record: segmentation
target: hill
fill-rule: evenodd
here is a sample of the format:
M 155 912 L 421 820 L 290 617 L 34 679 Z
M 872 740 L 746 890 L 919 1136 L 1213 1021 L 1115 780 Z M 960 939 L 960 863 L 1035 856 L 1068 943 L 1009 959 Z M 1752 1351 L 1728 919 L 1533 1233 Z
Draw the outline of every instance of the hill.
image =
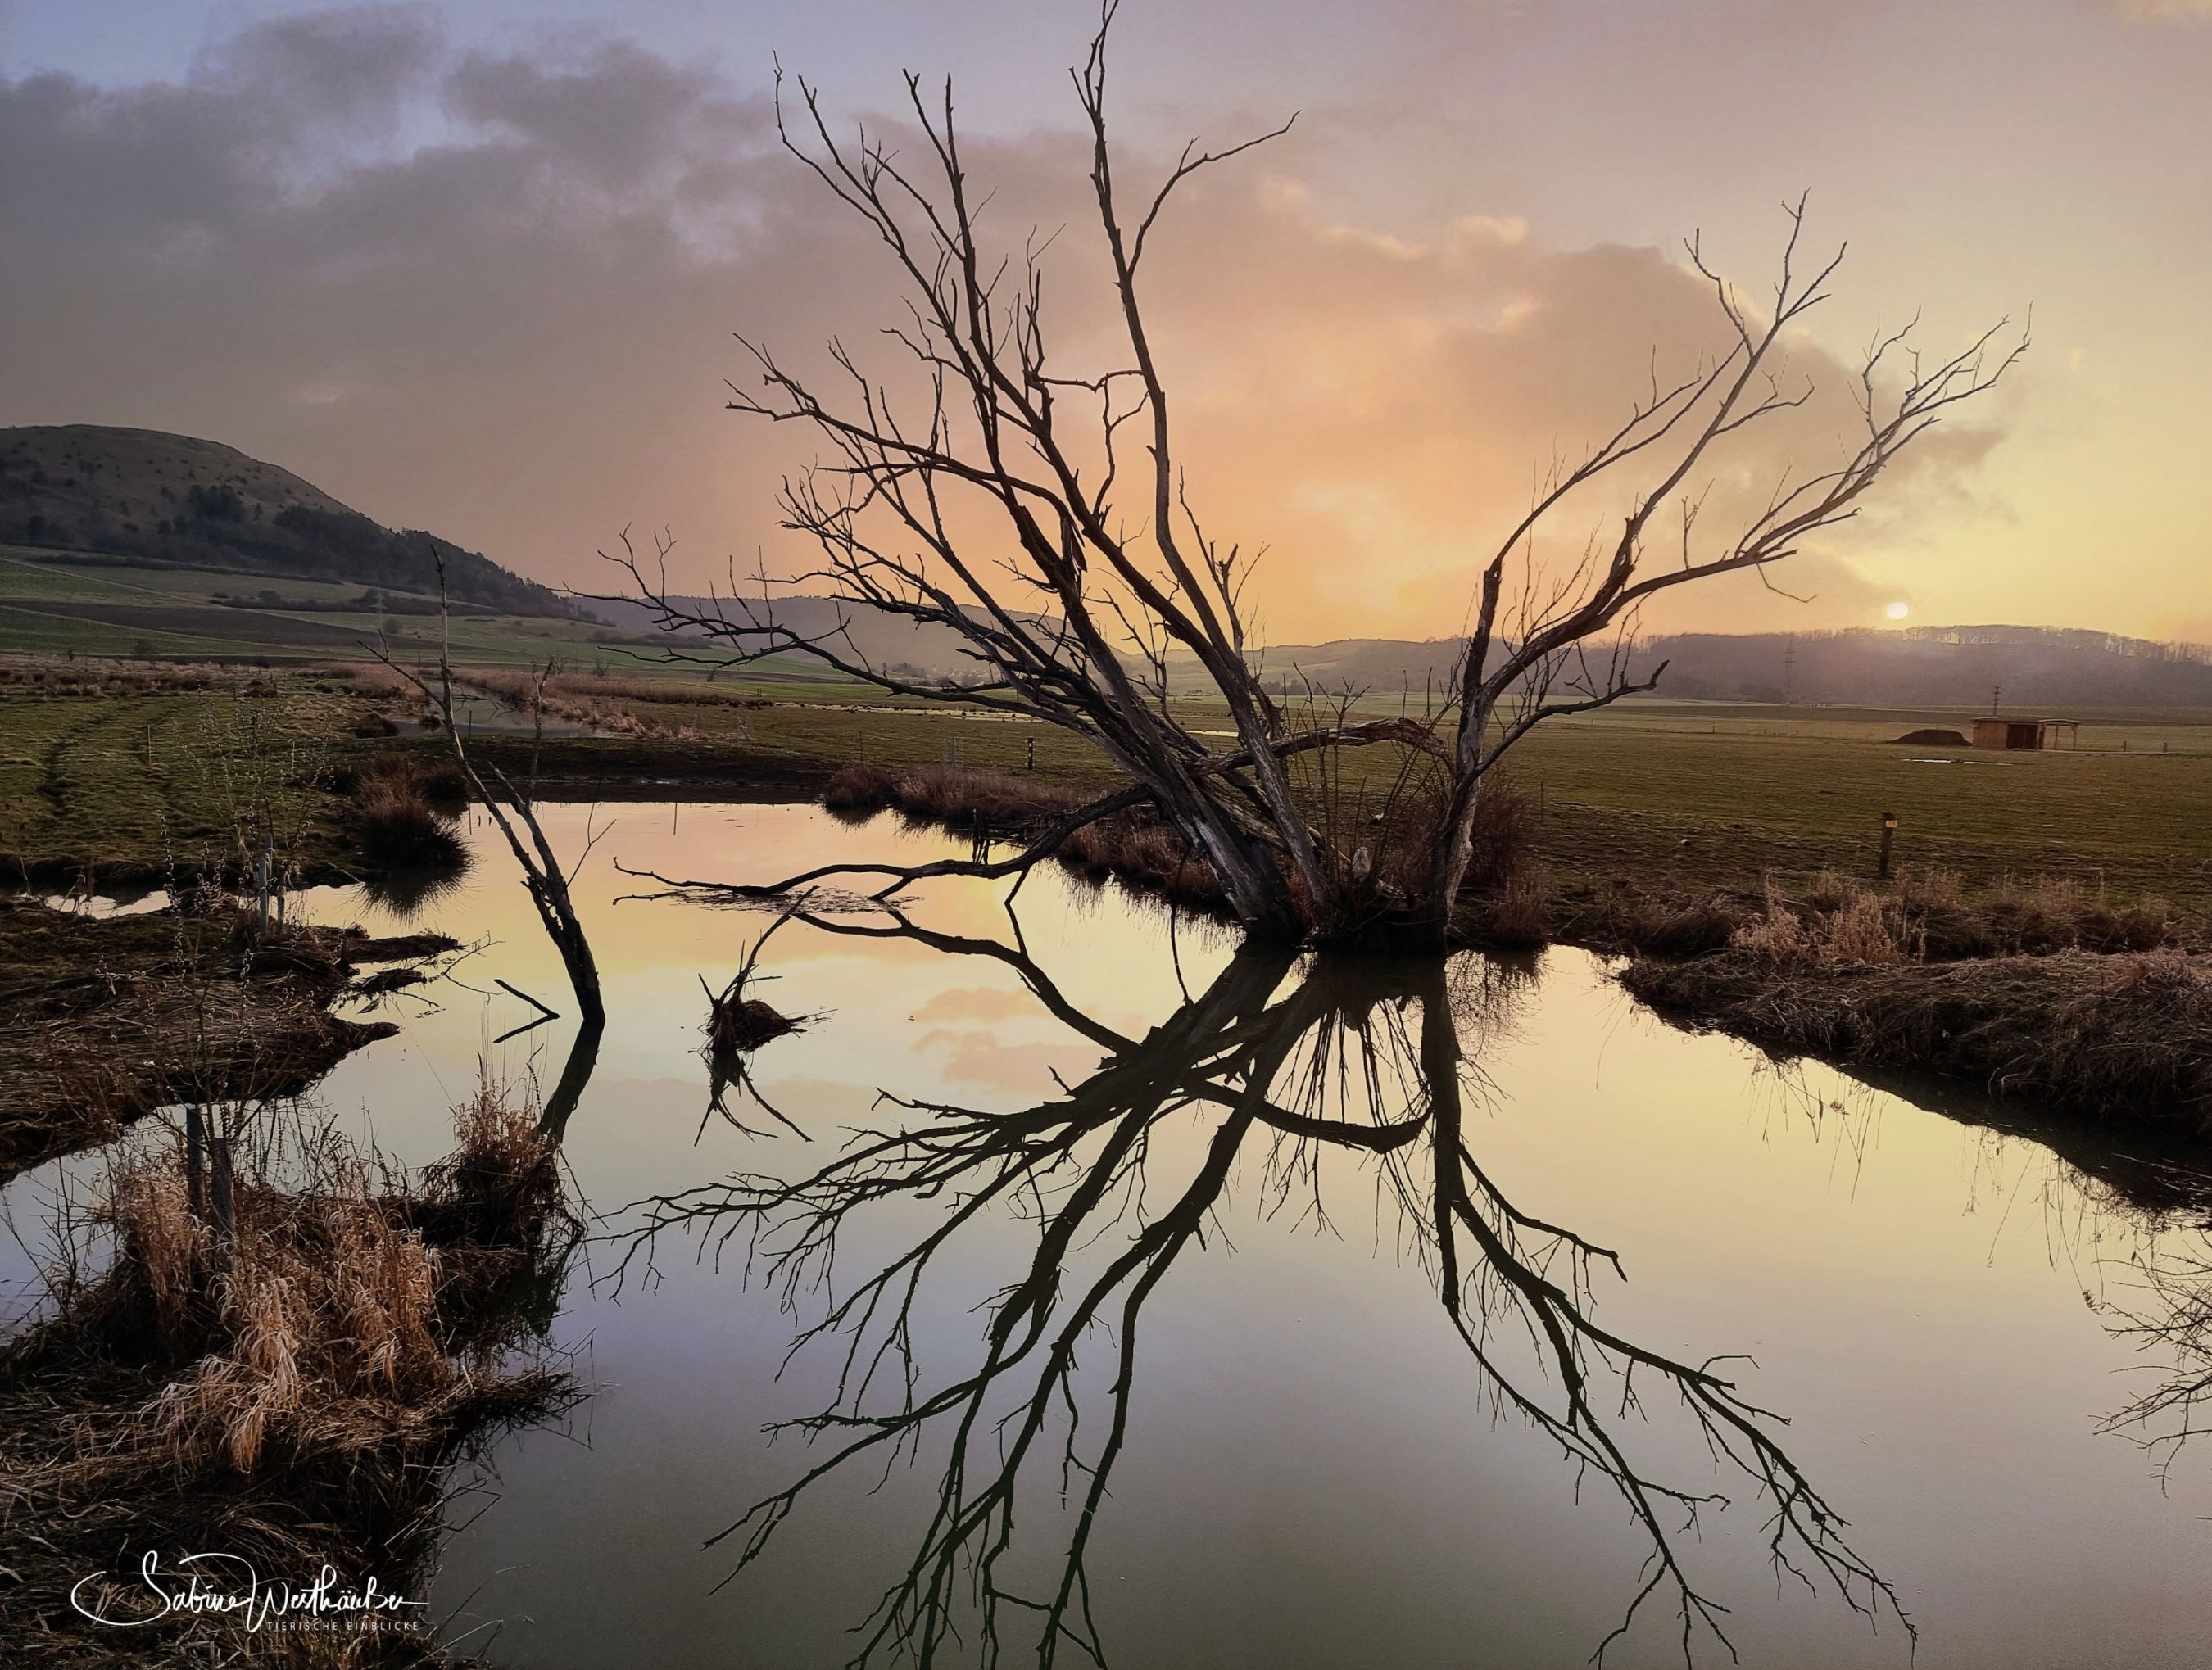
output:
M 1638 670 L 1670 661 L 1661 690 L 1675 697 L 1903 707 L 1923 706 L 2061 713 L 2080 707 L 2212 707 L 2212 650 L 2202 646 L 2164 643 L 2090 630 L 1991 624 L 1743 635 L 1686 635 L 1651 639 L 1638 646 Z
M 436 554 L 445 560 L 449 595 L 457 602 L 509 613 L 570 617 L 573 609 L 552 592 L 476 554 L 422 531 L 391 531 L 288 471 L 215 441 L 144 429 L 67 424 L 0 428 L 0 542 L 44 549 L 91 565 L 106 559 L 421 593 L 436 592 Z

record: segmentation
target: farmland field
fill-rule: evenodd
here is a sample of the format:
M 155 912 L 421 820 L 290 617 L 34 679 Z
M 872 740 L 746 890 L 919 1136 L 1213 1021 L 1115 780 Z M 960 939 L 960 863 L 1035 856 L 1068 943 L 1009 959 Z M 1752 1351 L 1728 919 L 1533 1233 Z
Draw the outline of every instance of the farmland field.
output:
M 1957 870 L 1973 889 L 2054 875 L 2119 901 L 2160 894 L 2197 917 L 2212 917 L 2212 714 L 2111 713 L 2085 721 L 2078 749 L 2017 754 L 1899 744 L 1887 739 L 1920 725 L 1962 726 L 1969 715 L 1865 710 L 1742 707 L 1653 701 L 1540 728 L 1514 754 L 1507 775 L 1536 807 L 1538 850 L 1569 886 L 1622 877 L 1666 888 L 1756 887 L 1826 867 L 1870 873 L 1882 813 L 1898 817 L 1896 864 Z M 358 748 L 347 731 L 380 704 L 347 680 L 304 666 L 234 676 L 198 690 L 116 685 L 98 694 L 43 695 L 20 681 L 0 707 L 0 847 L 17 860 L 145 865 L 227 827 L 219 738 L 260 723 L 304 761 Z M 806 785 L 847 762 L 901 765 L 946 762 L 1097 787 L 1115 780 L 1112 763 L 1082 741 L 1047 725 L 871 699 L 858 687 L 800 670 L 749 669 L 707 683 L 698 669 L 653 669 L 624 659 L 619 678 L 574 677 L 599 714 L 635 719 L 640 732 L 601 742 L 549 736 L 546 764 L 562 794 L 620 796 L 611 776 L 679 777 L 702 799 L 759 780 Z M 532 646 L 470 620 L 455 623 L 456 658 L 489 668 L 519 663 Z M 1380 796 L 1395 766 L 1386 750 L 1354 753 L 1346 777 L 1352 793 Z M 381 710 L 408 721 L 410 703 L 384 699 Z M 1193 707 L 1200 728 L 1225 728 L 1225 721 Z

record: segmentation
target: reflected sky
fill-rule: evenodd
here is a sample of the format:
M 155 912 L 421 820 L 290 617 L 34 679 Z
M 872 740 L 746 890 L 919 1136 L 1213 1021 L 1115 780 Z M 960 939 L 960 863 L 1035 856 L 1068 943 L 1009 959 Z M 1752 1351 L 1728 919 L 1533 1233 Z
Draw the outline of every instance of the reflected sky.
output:
M 1619 1338 L 1685 1363 L 1741 1352 L 1727 1371 L 1754 1403 L 1789 1418 L 1779 1438 L 1922 1631 L 1916 1660 L 1899 1630 L 1774 1577 L 1749 1493 L 1653 1388 L 1620 1429 L 1655 1478 L 1739 1497 L 1684 1546 L 1746 1663 L 1785 1667 L 2185 1665 L 2196 1651 L 2212 1478 L 2185 1449 L 2161 1493 L 2153 1456 L 2100 1427 L 2156 1370 L 2085 1298 L 2141 1301 L 2124 1260 L 2197 1246 L 2180 1215 L 2135 1208 L 2031 1142 L 1976 1129 L 1816 1068 L 1780 1074 L 1729 1041 L 1678 1034 L 1636 1011 L 1584 954 L 1553 950 L 1501 1001 L 1462 1005 L 1466 1147 L 1516 1210 L 1620 1254 L 1588 1269 L 1589 1314 Z M 1576 1665 L 1620 1622 L 1650 1548 L 1620 1496 L 1498 1401 L 1441 1308 L 1435 1262 L 1408 1224 L 1385 1155 L 1335 1144 L 1312 1167 L 1255 1139 L 1145 1304 L 1126 1432 L 1085 1558 L 1108 1661 L 1120 1666 Z M 1021 895 L 1021 942 L 1088 1030 L 1057 1020 L 1010 961 L 791 921 L 763 956 L 765 998 L 812 1021 L 752 1059 L 760 1090 L 800 1128 L 758 1137 L 708 1120 L 700 975 L 719 986 L 773 916 L 666 900 L 616 902 L 639 887 L 611 863 L 739 880 L 896 842 L 920 855 L 935 837 L 847 826 L 806 807 L 622 807 L 578 890 L 605 979 L 610 1026 L 565 1145 L 576 1193 L 611 1235 L 639 1222 L 622 1207 L 750 1173 L 798 1178 L 833 1161 L 853 1130 L 896 1128 L 878 1094 L 993 1114 L 1066 1099 L 1114 1053 L 1100 1029 L 1141 1041 L 1224 976 L 1234 947 L 1216 933 L 1043 872 Z M 564 1429 L 517 1435 L 492 1456 L 494 1502 L 449 1546 L 439 1603 L 501 1624 L 491 1655 L 514 1666 L 836 1664 L 921 1541 L 949 1452 L 934 1433 L 896 1465 L 823 1479 L 746 1572 L 708 1539 L 823 1458 L 789 1423 L 835 1402 L 838 1351 L 787 1352 L 822 1307 L 811 1285 L 785 1290 L 733 1241 L 718 1265 L 679 1233 L 654 1249 L 659 1279 L 612 1281 L 623 1241 L 592 1244 L 557 1326 L 592 1394 Z M 573 1021 L 492 1044 L 529 1014 L 495 977 L 565 1008 L 562 977 L 521 889 L 476 831 L 482 861 L 432 914 L 456 938 L 486 942 L 444 982 L 386 999 L 404 1031 L 350 1058 L 322 1087 L 322 1104 L 415 1162 L 441 1155 L 480 1055 L 504 1074 L 559 1074 Z M 915 1370 L 926 1388 L 973 1372 L 989 1321 L 976 1307 L 1030 1268 L 1041 1233 L 1035 1215 L 988 1212 L 943 1248 L 913 1316 Z M 846 1224 L 833 1286 L 847 1292 L 944 1221 L 940 1200 L 893 1201 Z M 1147 1134 L 1150 1222 L 1204 1166 L 1223 1113 L 1200 1105 L 1157 1120 Z M 1035 1473 L 1005 1576 L 1023 1593 L 1048 1590 L 1066 1546 L 1055 1463 Z M 934 936 L 1010 937 L 994 890 L 963 884 L 928 888 L 911 913 Z M 1680 1662 L 1663 1611 L 1608 1652 L 1613 1664 Z M 1113 1377 L 1114 1341 L 1102 1333 L 1081 1351 L 1078 1397 L 1096 1411 Z M 1095 1270 L 1144 1218 L 1102 1219 L 1075 1259 Z M 555 807 L 547 823 L 564 851 L 581 841 L 585 809 Z M 1418 1030 L 1420 1009 L 1390 999 L 1364 1012 Z M 323 894 L 308 909 L 357 917 L 357 901 Z M 974 1662 L 974 1636 L 938 1661 Z

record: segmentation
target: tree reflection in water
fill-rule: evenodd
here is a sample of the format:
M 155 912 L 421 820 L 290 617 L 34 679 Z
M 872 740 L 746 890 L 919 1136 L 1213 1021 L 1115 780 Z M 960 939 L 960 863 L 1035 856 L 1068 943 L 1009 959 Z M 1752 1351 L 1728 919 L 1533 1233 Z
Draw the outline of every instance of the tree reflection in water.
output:
M 757 1558 L 812 1485 L 842 1470 L 921 1454 L 926 1430 L 947 1458 L 915 1558 L 861 1626 L 855 1662 L 937 1661 L 972 1626 L 985 1663 L 1013 1649 L 1049 1667 L 1065 1648 L 1103 1664 L 1085 1557 L 1128 1427 L 1143 1308 L 1179 1258 L 1204 1236 L 1243 1160 L 1256 1168 L 1266 1210 L 1326 1224 L 1322 1163 L 1334 1151 L 1362 1159 L 1402 1223 L 1401 1244 L 1428 1273 L 1491 1406 L 1543 1433 L 1577 1471 L 1607 1481 L 1639 1527 L 1650 1557 L 1601 1654 L 1653 1607 L 1670 1612 L 1683 1657 L 1728 1644 L 1719 1606 L 1685 1564 L 1702 1512 L 1727 1501 L 1658 1478 L 1644 1406 L 1656 1391 L 1680 1404 L 1723 1473 L 1761 1503 L 1776 1570 L 1863 1612 L 1904 1618 L 1893 1589 L 1844 1540 L 1843 1521 L 1775 1438 L 1782 1419 L 1745 1400 L 1717 1359 L 1684 1363 L 1640 1345 L 1595 1321 L 1592 1278 L 1599 1266 L 1621 1275 L 1619 1255 L 1512 1201 L 1475 1157 L 1464 1115 L 1483 1081 L 1468 1052 L 1507 1022 L 1523 981 L 1487 959 L 1329 959 L 1250 947 L 1143 1038 L 1127 1037 L 1078 1010 L 1018 947 L 937 933 L 896 917 L 889 923 L 809 919 L 826 932 L 899 938 L 1010 965 L 1055 1017 L 1106 1052 L 1097 1072 L 1036 1104 L 1004 1113 L 883 1094 L 896 1124 L 860 1133 L 835 1159 L 793 1181 L 756 1173 L 647 1202 L 614 1279 L 650 1263 L 659 1235 L 689 1231 L 707 1256 L 739 1244 L 793 1309 L 823 1307 L 793 1344 L 837 1354 L 836 1394 L 819 1412 L 782 1424 L 828 1443 L 826 1456 L 709 1540 L 738 1546 L 733 1575 Z M 954 1378 L 930 1384 L 916 1363 L 915 1315 L 934 1259 L 989 1213 L 1035 1222 L 1035 1252 L 988 1308 L 980 1360 Z M 857 1220 L 903 1201 L 937 1204 L 933 1226 L 882 1267 L 842 1292 L 831 1279 L 841 1235 Z M 1018 1499 L 1025 1479 L 1073 1510 L 1057 1574 L 1033 1590 L 1012 1580 Z M 1110 1340 L 1111 1377 L 1103 1394 L 1079 1382 L 1079 1348 Z M 1205 1143 L 1194 1169 L 1163 1135 L 1194 1119 Z
M 1994 1190 L 2009 1214 L 2015 1195 L 2038 1201 L 2049 1247 L 2091 1275 L 2084 1297 L 2112 1335 L 2142 1358 L 2136 1369 L 2152 1383 L 2100 1421 L 2099 1430 L 2135 1442 L 2152 1456 L 2161 1485 L 2193 1440 L 2212 1436 L 2212 1133 L 2181 1120 L 2115 1129 L 2067 1113 L 1991 1099 L 1939 1079 L 1892 1072 L 1858 1072 L 1847 1078 L 1806 1062 L 1761 1059 L 1757 1065 L 1790 1121 L 1820 1136 L 1832 1131 L 1855 1162 L 1865 1153 L 1881 1103 L 1894 1098 L 1979 1133 L 1972 1187 Z
M 2155 1458 L 2160 1479 L 2164 1483 L 2183 1448 L 2193 1440 L 2212 1436 L 2212 1225 L 2179 1247 L 2153 1247 L 2132 1260 L 2136 1294 L 2105 1307 L 2116 1319 L 2112 1332 L 2143 1354 L 2157 1383 L 2107 1418 L 2102 1430 L 2130 1436 Z

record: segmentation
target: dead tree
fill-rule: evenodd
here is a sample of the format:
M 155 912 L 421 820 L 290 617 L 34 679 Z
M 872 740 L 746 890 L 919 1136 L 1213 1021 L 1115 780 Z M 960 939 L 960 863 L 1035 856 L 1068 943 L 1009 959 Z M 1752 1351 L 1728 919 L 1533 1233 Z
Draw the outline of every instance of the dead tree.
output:
M 466 748 L 454 708 L 449 616 L 443 559 L 434 549 L 440 580 L 441 635 L 435 682 L 400 664 L 381 643 L 374 650 L 379 660 L 406 680 L 434 707 L 457 764 L 511 850 L 546 933 L 562 959 L 584 1024 L 562 1086 L 576 1078 L 575 1093 L 581 1094 L 575 1065 L 582 1061 L 582 1077 L 587 1077 L 606 1018 L 596 963 L 570 893 L 573 879 L 597 839 L 590 837 L 574 866 L 564 869 L 537 816 L 532 794 L 517 789 L 496 764 L 480 770 Z M 562 1120 L 574 1106 L 574 1095 L 560 1110 Z M 548 1112 L 562 1101 L 557 1094 Z
M 976 223 L 981 200 L 963 163 L 949 82 L 934 104 L 910 73 L 907 97 L 924 143 L 914 164 L 865 127 L 849 143 L 833 135 L 814 87 L 799 80 L 795 112 L 777 74 L 777 124 L 785 145 L 883 245 L 904 293 L 905 321 L 890 330 L 897 383 L 834 342 L 835 380 L 821 385 L 748 340 L 758 383 L 732 386 L 731 409 L 811 431 L 830 459 L 782 483 L 781 523 L 814 543 L 823 565 L 788 583 L 824 585 L 848 604 L 952 629 L 975 665 L 971 677 L 947 683 L 904 674 L 859 650 L 846 622 L 805 634 L 781 621 L 768 583 L 687 608 L 625 539 L 617 562 L 665 630 L 707 634 L 737 659 L 799 650 L 884 692 L 1039 718 L 1086 738 L 1127 773 L 1149 803 L 1212 865 L 1233 912 L 1254 933 L 1296 938 L 1331 917 L 1337 882 L 1294 796 L 1285 756 L 1311 748 L 1425 738 L 1401 720 L 1301 732 L 1263 688 L 1247 653 L 1245 551 L 1208 537 L 1186 486 L 1164 380 L 1146 325 L 1141 281 L 1146 244 L 1176 188 L 1199 172 L 1275 137 L 1290 124 L 1216 151 L 1188 146 L 1162 184 L 1133 200 L 1118 183 L 1108 136 L 1105 42 L 1110 3 L 1083 66 L 1072 72 L 1092 142 L 1091 192 L 1120 325 L 1115 364 L 1071 371 L 1048 354 L 1042 238 L 1003 257 L 989 248 Z M 1231 714 L 1238 746 L 1218 751 L 1189 730 L 1169 698 L 1170 653 L 1191 656 Z M 1124 804 L 1109 796 L 1070 826 Z
M 1561 714 L 1591 711 L 1656 687 L 1665 664 L 1638 677 L 1629 659 L 1638 609 L 1649 598 L 1674 587 L 1747 571 L 1771 586 L 1767 571 L 1802 551 L 1807 541 L 1856 517 L 1866 495 L 1905 452 L 1955 408 L 1990 391 L 2027 350 L 2029 337 L 2000 320 L 1954 355 L 1927 365 L 1913 341 L 1918 319 L 1874 341 L 1860 362 L 1853 393 L 1864 433 L 1844 458 L 1798 479 L 1785 472 L 1760 507 L 1712 538 L 1698 524 L 1711 484 L 1746 434 L 1814 398 L 1811 383 L 1785 388 L 1777 368 L 1786 336 L 1827 298 L 1843 248 L 1808 269 L 1800 255 L 1806 200 L 1784 206 L 1790 226 L 1769 311 L 1762 314 L 1709 264 L 1696 238 L 1685 246 L 1689 264 L 1711 288 L 1728 332 L 1722 354 L 1665 386 L 1656 374 L 1624 423 L 1572 467 L 1557 470 L 1481 570 L 1452 697 L 1457 724 L 1449 754 L 1449 795 L 1437 829 L 1426 911 L 1445 928 L 1472 859 L 1477 801 L 1490 770 L 1535 725 Z M 1538 544 L 1607 489 L 1626 489 L 1629 503 L 1617 532 L 1587 537 L 1579 561 L 1548 574 L 1537 557 Z
M 907 75 L 915 160 L 867 128 L 840 139 L 804 79 L 793 107 L 778 70 L 776 120 L 784 145 L 884 248 L 903 295 L 905 319 L 884 332 L 890 371 L 832 341 L 830 374 L 817 379 L 742 337 L 757 380 L 731 386 L 730 409 L 811 434 L 824 460 L 782 482 L 780 522 L 812 544 L 820 565 L 780 583 L 761 573 L 697 604 L 671 593 L 665 541 L 646 559 L 625 539 L 615 561 L 664 630 L 710 640 L 719 665 L 797 651 L 890 695 L 1024 714 L 1081 735 L 1127 774 L 1134 792 L 1212 865 L 1230 908 L 1251 933 L 1287 938 L 1351 937 L 1374 925 L 1356 855 L 1316 832 L 1290 770 L 1297 754 L 1384 744 L 1431 757 L 1438 777 L 1419 881 L 1385 902 L 1414 931 L 1443 938 L 1469 868 L 1481 785 L 1501 756 L 1536 723 L 1652 687 L 1630 674 L 1624 635 L 1638 604 L 1660 590 L 1740 570 L 1764 573 L 1842 520 L 1894 460 L 1950 409 L 1990 387 L 2026 345 L 2000 346 L 2001 326 L 1929 371 L 1911 354 L 1910 328 L 1875 343 L 1861 368 L 1866 440 L 1832 470 L 1778 487 L 1763 511 L 1714 546 L 1697 537 L 1697 507 L 1730 440 L 1806 399 L 1773 375 L 1778 344 L 1821 301 L 1841 255 L 1803 276 L 1797 266 L 1798 203 L 1770 317 L 1757 313 L 1689 247 L 1732 332 L 1732 346 L 1687 377 L 1651 389 L 1617 433 L 1549 484 L 1481 572 L 1466 656 L 1441 713 L 1353 723 L 1349 701 L 1291 713 L 1262 685 L 1243 602 L 1252 556 L 1206 531 L 1184 476 L 1166 378 L 1146 323 L 1144 254 L 1176 191 L 1195 174 L 1280 135 L 1291 124 L 1214 150 L 1193 142 L 1150 191 L 1127 193 L 1108 135 L 1106 44 L 1115 7 L 1109 0 L 1083 65 L 1071 72 L 1091 144 L 1091 192 L 1117 333 L 1106 361 L 1070 368 L 1048 352 L 1043 237 L 1000 253 L 977 228 L 987 192 L 966 173 L 949 82 L 936 97 Z M 822 630 L 799 630 L 776 607 L 776 585 L 825 586 L 842 603 L 955 633 L 973 670 L 960 680 L 923 679 L 862 652 L 845 616 Z M 1566 574 L 1547 579 L 1531 559 L 1537 537 L 1636 469 L 1648 471 L 1620 529 Z M 1237 745 L 1217 752 L 1188 728 L 1169 692 L 1170 656 L 1187 657 L 1230 714 Z M 1682 501 L 1680 561 L 1648 562 L 1656 517 Z M 1068 818 L 1053 837 L 1129 804 L 1111 795 Z M 953 864 L 933 872 L 1004 873 L 1006 866 Z

